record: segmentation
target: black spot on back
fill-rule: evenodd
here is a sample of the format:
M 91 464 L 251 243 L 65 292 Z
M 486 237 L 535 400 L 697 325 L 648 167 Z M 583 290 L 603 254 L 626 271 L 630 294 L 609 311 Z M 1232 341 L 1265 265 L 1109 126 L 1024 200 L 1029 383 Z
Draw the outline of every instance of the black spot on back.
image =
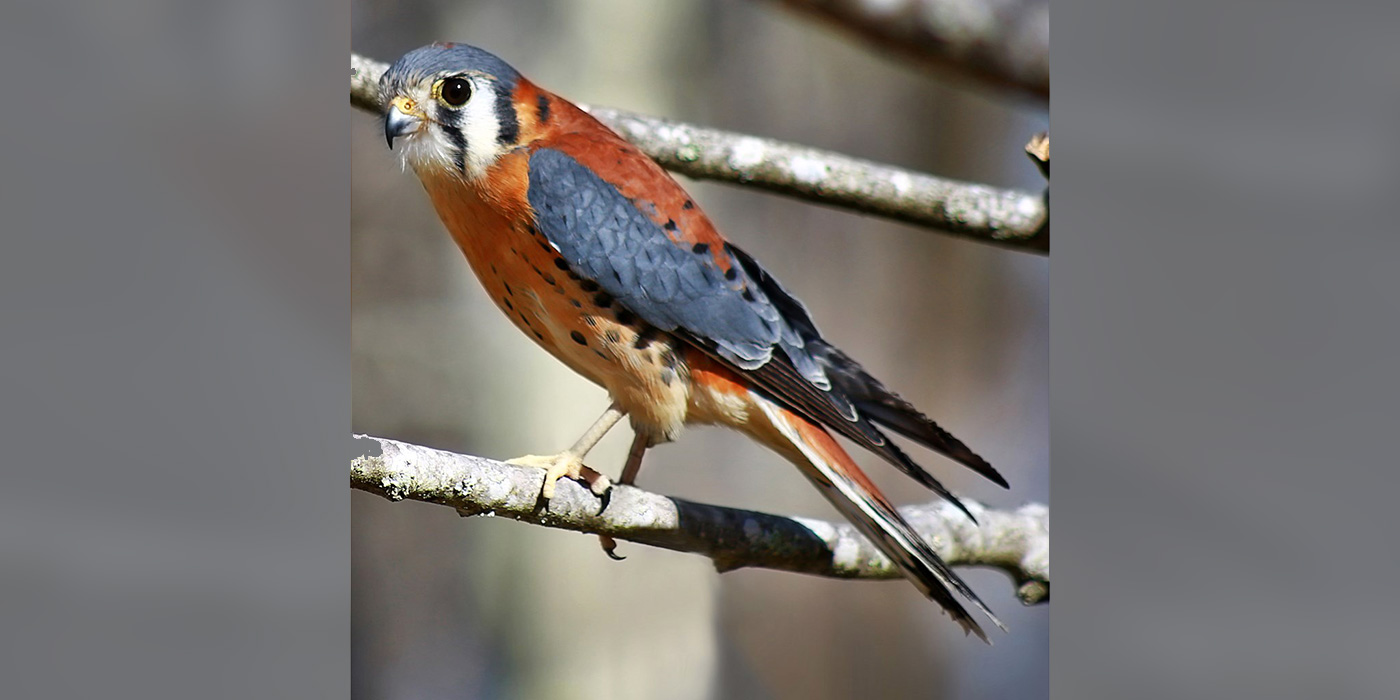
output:
M 687 210 L 695 208 L 693 201 L 688 199 L 684 203 L 682 208 Z
M 548 97 L 541 93 L 537 98 L 536 104 L 537 122 L 542 124 L 548 121 L 550 114 L 551 103 Z
M 621 339 L 620 333 L 615 329 L 610 329 L 605 332 L 605 337 L 608 343 L 619 343 Z
M 562 271 L 568 271 L 569 269 L 568 263 L 561 257 L 554 258 L 554 263 L 557 268 Z
M 676 231 L 677 227 L 676 222 L 672 219 L 668 219 L 666 223 L 663 226 L 663 228 L 669 231 Z
M 726 279 L 732 281 L 738 278 L 738 269 L 737 265 L 732 265 L 725 273 Z
M 598 283 L 592 280 L 585 279 L 580 282 L 580 286 L 582 290 L 589 293 L 596 292 L 599 288 Z
M 708 252 L 709 248 L 709 244 L 701 242 L 703 243 L 696 243 L 692 248 L 692 252 L 698 254 L 704 254 Z
M 621 309 L 617 313 L 616 317 L 619 323 L 630 326 L 635 322 L 636 318 L 635 314 L 629 310 L 625 309 Z
M 611 306 L 614 300 L 612 296 L 606 292 L 598 292 L 594 297 L 593 302 L 598 306 L 602 308 L 607 308 Z
M 575 342 L 583 346 L 587 346 L 587 342 L 584 336 L 578 331 L 571 331 L 570 336 Z

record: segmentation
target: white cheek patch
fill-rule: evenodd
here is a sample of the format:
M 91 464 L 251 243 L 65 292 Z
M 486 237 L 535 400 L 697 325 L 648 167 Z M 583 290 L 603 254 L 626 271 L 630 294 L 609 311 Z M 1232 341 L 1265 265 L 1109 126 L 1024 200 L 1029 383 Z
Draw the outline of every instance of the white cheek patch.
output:
M 458 146 L 441 123 L 428 122 L 419 132 L 404 140 L 403 161 L 421 175 L 439 175 L 448 174 L 470 180 L 481 178 L 505 150 L 497 141 L 500 131 L 496 106 L 497 97 L 494 83 L 479 79 L 473 81 L 473 96 L 458 112 L 459 118 L 456 127 L 465 141 L 465 152 L 459 154 Z M 427 93 L 418 97 L 430 119 L 437 119 L 443 107 Z
M 500 131 L 496 105 L 497 97 L 493 84 L 478 82 L 473 86 L 478 88 L 462 110 L 463 118 L 459 127 L 467 142 L 465 161 L 468 176 L 472 179 L 483 176 L 504 150 L 497 141 Z

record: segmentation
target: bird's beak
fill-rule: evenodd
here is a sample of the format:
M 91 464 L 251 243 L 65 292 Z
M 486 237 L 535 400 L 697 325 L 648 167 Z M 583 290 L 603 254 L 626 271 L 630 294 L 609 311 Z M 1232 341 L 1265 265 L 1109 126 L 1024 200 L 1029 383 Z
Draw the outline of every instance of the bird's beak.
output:
M 423 121 L 415 115 L 416 107 L 410 99 L 401 96 L 393 99 L 390 103 L 386 114 L 385 125 L 385 134 L 388 145 L 392 150 L 395 138 L 416 132 Z

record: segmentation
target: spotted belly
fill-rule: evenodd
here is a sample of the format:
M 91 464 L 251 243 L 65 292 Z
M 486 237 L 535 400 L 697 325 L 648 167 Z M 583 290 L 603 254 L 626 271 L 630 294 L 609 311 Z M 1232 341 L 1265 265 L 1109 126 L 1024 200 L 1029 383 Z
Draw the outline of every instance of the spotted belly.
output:
M 654 444 L 669 441 L 678 435 L 686 421 L 690 394 L 690 373 L 681 341 L 650 325 L 593 282 L 579 277 L 555 251 L 546 245 L 512 245 L 496 261 L 487 262 L 479 275 L 484 287 L 515 325 L 567 366 L 607 390 L 632 421 L 634 429 L 649 436 Z
M 453 181 L 428 178 L 423 181 L 444 224 L 489 295 L 515 325 L 567 366 L 605 389 L 628 415 L 635 429 L 659 444 L 675 438 L 686 422 L 691 391 L 690 371 L 682 342 L 645 322 L 593 282 L 574 273 L 525 212 L 513 212 L 499 205 L 504 201 L 523 201 L 523 197 L 504 197 Z M 526 180 L 510 171 L 521 169 L 523 158 L 504 158 L 499 166 L 504 174 L 492 181 L 523 188 Z

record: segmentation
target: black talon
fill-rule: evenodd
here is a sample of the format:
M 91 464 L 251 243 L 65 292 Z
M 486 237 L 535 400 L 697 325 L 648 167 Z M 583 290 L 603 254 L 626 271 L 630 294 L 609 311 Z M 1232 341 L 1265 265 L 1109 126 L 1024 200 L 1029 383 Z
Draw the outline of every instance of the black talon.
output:
M 615 561 L 624 561 L 626 557 L 616 554 L 617 541 L 609 535 L 598 535 L 602 548 L 609 558 Z
M 610 503 L 613 490 L 613 485 L 609 484 L 608 488 L 601 494 L 596 494 L 600 500 L 600 507 L 595 516 L 601 516 L 603 512 L 605 512 Z

